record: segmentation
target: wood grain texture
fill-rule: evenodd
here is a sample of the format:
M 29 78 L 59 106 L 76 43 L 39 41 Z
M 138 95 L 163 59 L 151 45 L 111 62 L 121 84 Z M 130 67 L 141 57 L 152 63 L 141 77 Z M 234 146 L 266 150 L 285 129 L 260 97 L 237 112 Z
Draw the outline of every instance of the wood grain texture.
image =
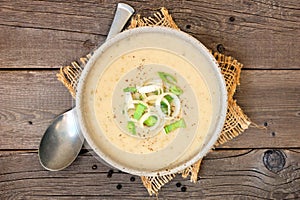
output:
M 0 142 L 1 149 L 14 149 L 23 148 L 28 149 L 37 148 L 40 141 L 41 137 L 52 120 L 59 114 L 71 108 L 72 104 L 72 99 L 66 88 L 61 83 L 57 81 L 55 75 L 57 71 L 42 70 L 37 71 L 0 71 L 0 78 L 1 82 L 0 87 Z
M 104 166 L 100 163 L 92 156 L 87 153 L 82 155 L 69 167 L 63 171 L 55 172 L 50 172 L 45 170 L 40 166 L 36 152 L 0 152 L 0 199 L 7 199 L 90 199 L 156 199 L 148 196 L 146 189 L 143 186 L 139 177 L 130 175 L 116 170 L 111 174 L 111 178 L 108 178 L 110 168 Z M 178 176 L 171 182 L 163 187 L 159 195 L 159 199 L 203 199 L 207 200 L 228 199 L 295 199 L 300 198 L 300 192 L 299 188 L 300 180 L 300 154 L 299 150 L 283 150 L 282 152 L 286 159 L 286 162 L 282 170 L 276 173 L 268 170 L 265 166 L 262 161 L 267 149 L 259 150 L 220 150 L 210 153 L 204 160 L 200 171 L 198 184 L 194 184 Z M 121 189 L 117 189 L 118 184 L 122 185 Z M 187 192 L 182 192 L 185 188 Z
M 104 37 L 91 35 L 83 33 L 70 33 L 62 31 L 58 31 L 46 29 L 41 29 L 37 30 L 30 28 L 25 28 L 7 27 L 0 25 L 0 55 L 1 53 L 0 62 L 0 68 L 58 68 L 61 66 L 69 65 L 71 61 L 77 60 L 84 55 L 88 54 L 98 42 L 102 41 Z
M 255 128 L 251 128 L 236 138 L 223 145 L 222 147 L 249 148 L 253 148 L 292 147 L 300 147 L 300 141 L 299 137 L 300 123 L 300 71 L 290 70 L 242 70 L 241 77 L 241 83 L 237 90 L 235 97 L 237 102 L 252 121 L 260 126 L 264 126 L 268 129 L 266 130 Z
M 124 1 L 133 6 L 137 12 L 146 15 L 153 13 L 155 9 L 164 6 L 168 8 L 174 19 L 182 30 L 187 32 L 203 42 L 208 48 L 221 51 L 238 59 L 248 68 L 273 69 L 299 69 L 300 63 L 300 37 L 298 37 L 300 33 L 300 3 L 296 0 L 291 1 L 283 0 L 278 1 L 266 0 L 255 1 L 247 0 L 243 1 L 233 0 L 220 2 L 216 0 L 207 2 L 199 0 L 187 1 L 154 1 L 150 0 L 138 1 Z M 2 0 L 0 7 L 0 68 L 26 67 L 39 68 L 57 67 L 68 63 L 88 53 L 104 40 L 112 20 L 117 1 L 95 0 L 69 1 L 65 2 L 57 1 L 31 1 L 27 0 L 17 1 Z
M 180 28 L 198 39 L 211 49 L 237 58 L 247 70 L 242 70 L 241 83 L 235 96 L 238 103 L 253 122 L 268 129 L 249 128 L 241 135 L 208 154 L 202 162 L 198 183 L 194 184 L 178 176 L 160 190 L 159 199 L 203 199 L 207 200 L 230 199 L 238 200 L 259 199 L 300 199 L 300 142 L 299 138 L 300 122 L 300 6 L 299 0 L 244 0 L 212 1 L 194 0 L 189 1 L 175 0 L 171 1 L 133 0 L 121 1 L 132 5 L 138 13 L 148 17 L 161 6 L 167 7 Z M 42 135 L 55 116 L 71 108 L 74 103 L 66 88 L 56 80 L 57 69 L 62 65 L 66 65 L 90 52 L 104 41 L 108 32 L 118 1 L 96 0 L 71 0 L 67 1 L 53 0 L 0 0 L 0 199 L 143 199 L 157 199 L 149 196 L 139 177 L 124 173 L 104 166 L 84 149 L 74 163 L 63 171 L 50 172 L 43 169 L 38 160 L 37 149 Z
M 300 147 L 299 135 L 300 125 L 300 70 L 291 71 L 289 70 L 242 70 L 241 84 L 236 95 L 237 101 L 248 115 L 252 121 L 262 126 L 266 121 L 268 130 L 263 130 L 255 128 L 251 128 L 241 135 L 233 140 L 221 146 L 221 148 L 269 148 Z M 18 70 L 7 71 L 3 70 L 0 74 L 1 85 L 0 90 L 0 149 L 37 149 L 41 138 L 44 132 L 55 116 L 72 107 L 72 100 L 66 88 L 56 80 L 55 74 L 56 70 Z

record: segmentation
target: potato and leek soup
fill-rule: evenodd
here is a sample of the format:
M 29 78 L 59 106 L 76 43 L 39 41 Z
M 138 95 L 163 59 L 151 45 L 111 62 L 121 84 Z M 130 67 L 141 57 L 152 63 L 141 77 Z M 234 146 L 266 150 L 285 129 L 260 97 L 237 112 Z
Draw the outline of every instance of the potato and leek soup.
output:
M 95 94 L 95 111 L 99 126 L 108 141 L 117 148 L 125 152 L 138 155 L 151 154 L 159 152 L 173 160 L 166 159 L 166 162 L 173 162 L 186 152 L 189 146 L 196 142 L 201 146 L 201 140 L 206 136 L 202 134 L 198 135 L 199 131 L 205 133 L 209 126 L 211 113 L 211 98 L 206 84 L 194 67 L 181 57 L 165 50 L 146 48 L 132 51 L 114 60 L 101 76 Z

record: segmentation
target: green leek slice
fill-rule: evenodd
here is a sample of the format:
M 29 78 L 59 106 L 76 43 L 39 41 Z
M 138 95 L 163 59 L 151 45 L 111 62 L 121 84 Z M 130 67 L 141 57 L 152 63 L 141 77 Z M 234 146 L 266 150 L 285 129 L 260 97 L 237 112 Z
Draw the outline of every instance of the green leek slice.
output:
M 136 134 L 136 130 L 135 123 L 132 121 L 128 121 L 127 126 L 128 131 L 134 135 Z
M 183 90 L 177 86 L 175 85 L 174 85 L 170 87 L 170 92 L 176 95 L 179 95 L 183 93 Z
M 166 103 L 162 102 L 161 103 L 161 110 L 166 116 L 168 113 L 168 107 Z
M 126 92 L 136 92 L 137 90 L 137 88 L 135 87 L 126 87 L 128 88 L 124 88 L 123 91 Z
M 185 128 L 186 126 L 185 121 L 182 119 L 181 119 L 177 121 L 165 126 L 164 129 L 166 134 L 167 134 L 179 128 Z
M 172 102 L 173 98 L 169 95 L 165 95 L 164 97 L 170 104 Z
M 149 127 L 151 127 L 155 125 L 157 123 L 158 119 L 156 116 L 151 116 L 146 120 L 145 119 L 144 124 Z
M 136 108 L 134 114 L 133 113 L 133 118 L 137 120 L 139 120 L 142 116 L 147 108 L 146 106 L 140 103 L 136 106 Z
M 163 72 L 158 72 L 158 74 L 163 81 L 169 83 L 169 84 L 173 84 L 177 83 L 177 80 L 171 75 L 167 73 Z
M 165 118 L 165 119 L 170 120 L 176 118 L 180 113 L 181 107 L 181 103 L 179 97 L 172 93 L 168 92 L 161 95 L 157 99 L 155 103 L 155 107 L 159 114 Z M 171 96 L 168 98 L 172 97 L 172 99 L 171 103 L 164 97 L 167 96 Z M 166 106 L 163 104 L 166 104 L 168 111 L 167 109 L 166 111 Z M 167 113 L 165 112 L 167 111 Z

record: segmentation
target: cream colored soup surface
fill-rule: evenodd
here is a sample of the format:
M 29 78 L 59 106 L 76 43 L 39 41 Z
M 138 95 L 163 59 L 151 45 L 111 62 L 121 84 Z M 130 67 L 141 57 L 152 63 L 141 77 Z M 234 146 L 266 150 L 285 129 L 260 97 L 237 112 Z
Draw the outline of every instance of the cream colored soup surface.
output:
M 95 92 L 94 101 L 95 112 L 98 124 L 101 130 L 101 134 L 105 135 L 106 139 L 116 148 L 125 154 L 110 152 L 111 156 L 115 161 L 118 157 L 132 154 L 137 155 L 136 159 L 146 158 L 142 162 L 146 167 L 148 162 L 155 162 L 155 160 L 147 159 L 147 155 L 158 154 L 169 158 L 160 160 L 162 166 L 167 166 L 173 163 L 183 162 L 191 158 L 182 155 L 192 156 L 197 153 L 203 144 L 203 140 L 209 128 L 211 120 L 212 110 L 211 96 L 205 82 L 197 70 L 188 62 L 182 57 L 171 52 L 159 49 L 149 48 L 135 50 L 115 59 L 106 69 L 102 74 L 100 78 Z M 136 137 L 129 134 L 126 130 L 127 120 L 124 116 L 123 111 L 125 102 L 123 89 L 128 86 L 137 85 L 147 80 L 158 78 L 157 72 L 166 72 L 173 75 L 177 80 L 179 85 L 184 91 L 180 98 L 182 104 L 181 115 L 184 119 L 186 123 L 186 128 L 181 128 L 166 135 L 163 130 L 151 137 Z M 192 145 L 194 151 L 187 153 Z M 154 159 L 158 156 L 152 156 Z

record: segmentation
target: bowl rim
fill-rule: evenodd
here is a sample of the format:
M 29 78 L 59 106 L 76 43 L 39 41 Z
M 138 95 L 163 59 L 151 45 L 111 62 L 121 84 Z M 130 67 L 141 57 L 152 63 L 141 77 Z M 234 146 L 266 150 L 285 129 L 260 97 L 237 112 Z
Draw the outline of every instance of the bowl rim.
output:
M 211 150 L 218 139 L 220 135 L 225 122 L 227 110 L 228 102 L 227 92 L 226 85 L 225 81 L 218 63 L 214 57 L 210 52 L 200 41 L 188 34 L 182 31 L 171 28 L 165 27 L 155 26 L 153 27 L 140 27 L 123 31 L 114 37 L 108 40 L 95 50 L 93 54 L 85 66 L 80 76 L 79 81 L 77 85 L 76 92 L 76 110 L 80 125 L 83 135 L 87 142 L 89 147 L 93 150 L 98 157 L 97 159 L 112 167 L 116 168 L 129 173 L 141 176 L 152 176 L 172 174 L 181 171 L 197 162 L 197 161 L 201 159 Z M 102 152 L 97 149 L 95 144 L 92 139 L 88 135 L 88 130 L 86 127 L 81 110 L 81 101 L 83 93 L 83 89 L 86 81 L 87 76 L 89 72 L 94 65 L 98 58 L 104 51 L 120 41 L 134 34 L 152 33 L 151 32 L 166 34 L 170 34 L 179 37 L 188 42 L 193 44 L 213 65 L 213 69 L 220 85 L 219 85 L 221 92 L 220 112 L 218 118 L 214 132 L 212 136 L 209 140 L 203 147 L 199 153 L 198 153 L 188 161 L 185 163 L 168 170 L 154 171 L 142 171 L 135 169 L 129 169 L 125 167 L 111 159 Z

